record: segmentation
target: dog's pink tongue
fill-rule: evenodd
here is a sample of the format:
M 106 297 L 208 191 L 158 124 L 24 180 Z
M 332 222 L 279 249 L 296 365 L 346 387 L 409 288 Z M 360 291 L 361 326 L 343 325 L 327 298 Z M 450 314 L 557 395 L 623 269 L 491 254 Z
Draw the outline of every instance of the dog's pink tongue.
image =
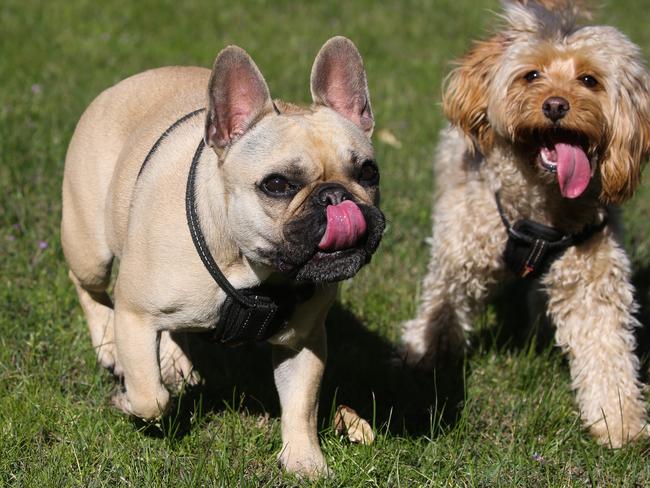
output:
M 581 147 L 562 143 L 557 143 L 554 148 L 557 154 L 557 173 L 561 192 L 564 197 L 572 199 L 576 198 L 582 194 L 588 185 L 591 177 L 591 168 L 588 157 Z
M 366 222 L 358 206 L 352 201 L 347 200 L 337 205 L 330 205 L 326 207 L 327 220 L 327 224 L 325 232 L 318 246 L 322 251 L 334 251 L 352 247 L 366 231 Z

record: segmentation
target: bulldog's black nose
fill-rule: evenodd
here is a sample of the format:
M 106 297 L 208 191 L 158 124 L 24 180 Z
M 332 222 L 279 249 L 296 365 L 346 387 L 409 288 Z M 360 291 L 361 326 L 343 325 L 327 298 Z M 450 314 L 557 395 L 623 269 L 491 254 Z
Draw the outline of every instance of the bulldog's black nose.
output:
M 544 115 L 548 118 L 553 122 L 557 122 L 559 120 L 563 118 L 570 109 L 570 105 L 568 101 L 561 97 L 549 97 L 543 104 L 542 108 Z
M 325 184 L 318 189 L 315 194 L 315 199 L 317 203 L 323 206 L 333 205 L 337 205 L 346 200 L 351 200 L 352 196 L 344 187 L 339 184 L 333 183 Z

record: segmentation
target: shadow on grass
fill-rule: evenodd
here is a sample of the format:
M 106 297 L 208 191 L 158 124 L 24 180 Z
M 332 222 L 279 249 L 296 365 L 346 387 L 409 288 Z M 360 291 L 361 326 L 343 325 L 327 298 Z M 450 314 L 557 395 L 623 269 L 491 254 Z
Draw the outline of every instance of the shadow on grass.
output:
M 495 295 L 491 303 L 494 308 L 496 319 L 496 325 L 481 328 L 476 339 L 476 346 L 485 349 L 495 349 L 499 351 L 512 351 L 517 352 L 529 348 L 533 341 L 536 352 L 541 352 L 552 346 L 554 330 L 545 315 L 546 304 L 543 294 L 538 291 L 536 282 L 530 281 L 515 280 L 504 285 Z
M 352 407 L 364 418 L 394 435 L 408 436 L 437 435 L 455 424 L 463 404 L 465 380 L 470 371 L 446 371 L 437 381 L 434 374 L 409 368 L 400 360 L 395 346 L 377 334 L 365 328 L 355 315 L 335 303 L 328 318 L 328 360 L 320 395 L 319 424 L 322 429 L 330 426 L 335 407 L 342 404 Z M 228 348 L 204 341 L 199 335 L 190 335 L 190 348 L 195 364 L 205 381 L 204 385 L 191 388 L 178 398 L 176 405 L 167 418 L 155 426 L 138 423 L 145 434 L 156 437 L 180 438 L 190 431 L 194 418 L 206 413 L 216 413 L 228 410 L 243 411 L 250 415 L 280 416 L 280 408 L 273 380 L 270 345 L 257 344 Z M 531 284 L 516 282 L 503 288 L 493 301 L 497 326 L 482 328 L 475 338 L 475 347 L 470 350 L 469 357 L 479 349 L 520 351 L 529 348 L 532 340 L 538 353 L 553 345 L 553 329 L 544 317 L 545 304 L 539 293 L 531 293 Z M 637 353 L 642 361 L 642 380 L 647 383 L 650 364 L 650 310 L 650 266 L 638 270 L 633 279 L 640 308 L 638 316 L 644 326 L 637 331 Z
M 319 424 L 321 428 L 329 428 L 335 407 L 342 404 L 353 408 L 364 418 L 373 423 L 379 429 L 386 429 L 394 435 L 416 436 L 437 434 L 455 422 L 464 390 L 461 372 L 452 378 L 447 372 L 447 380 L 437 385 L 432 374 L 408 368 L 399 358 L 395 346 L 377 334 L 364 327 L 354 314 L 336 304 L 330 312 L 327 323 L 328 339 L 328 359 L 320 395 Z M 203 385 L 191 388 L 178 398 L 176 404 L 168 416 L 156 425 L 137 422 L 147 436 L 178 438 L 188 433 L 198 412 L 216 413 L 231 409 L 246 412 L 250 415 L 280 416 L 279 403 L 273 380 L 270 345 L 258 344 L 229 348 L 204 341 L 199 335 L 191 335 L 189 346 L 195 366 L 205 380 Z
M 640 308 L 637 316 L 640 321 L 642 326 L 637 333 L 637 347 L 636 352 L 641 360 L 641 378 L 644 383 L 648 384 L 650 381 L 650 265 L 646 265 L 636 271 L 632 280 L 636 290 L 636 298 Z
M 554 345 L 554 329 L 545 315 L 546 304 L 542 294 L 534 290 L 535 283 L 518 281 L 504 286 L 496 296 L 493 302 L 497 323 L 497 327 L 486 327 L 481 330 L 477 339 L 477 346 L 490 349 L 520 351 L 529 347 L 532 341 L 537 352 L 543 351 Z M 637 270 L 631 280 L 636 290 L 635 297 L 639 305 L 639 310 L 636 316 L 642 325 L 635 333 L 637 341 L 636 353 L 641 362 L 640 375 L 644 383 L 650 382 L 650 265 Z

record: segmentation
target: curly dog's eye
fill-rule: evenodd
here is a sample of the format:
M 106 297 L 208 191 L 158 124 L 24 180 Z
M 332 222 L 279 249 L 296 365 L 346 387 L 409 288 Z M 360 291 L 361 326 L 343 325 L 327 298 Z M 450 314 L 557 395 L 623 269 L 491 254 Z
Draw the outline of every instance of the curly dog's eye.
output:
M 585 87 L 589 88 L 593 88 L 597 86 L 599 84 L 597 80 L 593 76 L 589 75 L 584 75 L 579 78 L 579 80 Z
M 540 75 L 539 71 L 535 70 L 533 70 L 524 75 L 524 79 L 529 83 L 533 83 L 532 82 L 540 77 Z

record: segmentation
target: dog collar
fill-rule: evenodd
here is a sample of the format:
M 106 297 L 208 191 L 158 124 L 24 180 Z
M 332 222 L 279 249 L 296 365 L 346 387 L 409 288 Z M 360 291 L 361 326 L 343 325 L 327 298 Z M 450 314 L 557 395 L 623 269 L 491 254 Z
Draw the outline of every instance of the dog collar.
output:
M 253 288 L 235 289 L 218 267 L 206 244 L 197 213 L 195 199 L 195 188 L 196 170 L 206 143 L 201 139 L 192 160 L 187 179 L 185 205 L 187 222 L 195 248 L 204 265 L 218 286 L 227 294 L 219 312 L 219 318 L 208 333 L 210 340 L 227 345 L 237 345 L 253 341 L 264 341 L 271 337 L 287 325 L 296 305 L 308 300 L 313 296 L 315 289 L 314 284 L 306 284 L 298 286 L 282 285 L 261 285 Z M 162 142 L 178 127 L 206 109 L 202 108 L 185 115 L 169 126 L 156 141 L 142 163 L 138 178 Z
M 554 260 L 560 257 L 568 248 L 585 242 L 605 228 L 608 222 L 607 212 L 600 223 L 587 225 L 577 234 L 564 234 L 556 229 L 527 219 L 519 219 L 512 225 L 507 219 L 500 200 L 499 192 L 495 192 L 496 205 L 502 221 L 507 230 L 508 238 L 503 255 L 505 263 L 520 278 L 534 278 L 546 272 Z
M 195 186 L 196 170 L 206 142 L 201 140 L 193 157 L 188 176 L 186 191 L 186 217 L 193 243 L 204 265 L 216 283 L 226 294 L 226 298 L 221 308 L 218 320 L 210 332 L 210 339 L 230 346 L 252 341 L 265 341 L 286 326 L 296 305 L 309 299 L 316 289 L 312 283 L 298 286 L 282 285 L 261 285 L 256 287 L 236 290 L 222 273 L 206 245 L 196 210 L 195 195 Z

